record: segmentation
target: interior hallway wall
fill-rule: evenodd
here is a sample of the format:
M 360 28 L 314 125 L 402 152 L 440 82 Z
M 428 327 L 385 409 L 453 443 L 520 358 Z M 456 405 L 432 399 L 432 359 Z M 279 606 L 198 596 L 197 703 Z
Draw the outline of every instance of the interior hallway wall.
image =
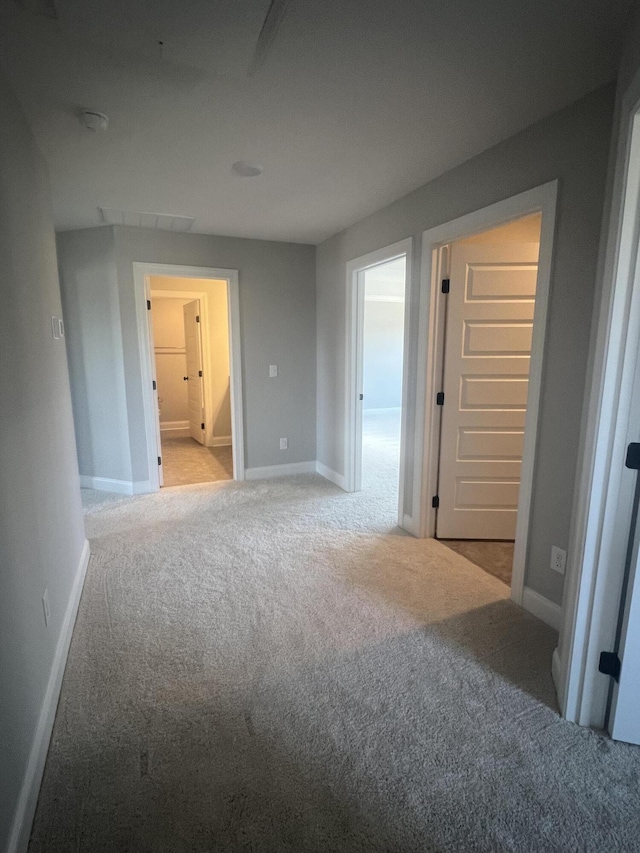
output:
M 82 577 L 84 536 L 65 342 L 52 337 L 52 316 L 62 316 L 49 186 L 45 164 L 14 96 L 0 72 L 0 267 L 2 271 L 2 296 L 0 358 L 4 368 L 0 373 L 0 850 L 26 849 L 68 645 Z M 48 588 L 51 616 L 45 626 L 42 598 Z
M 324 242 L 317 249 L 318 411 L 318 459 L 339 474 L 344 474 L 345 362 L 345 268 L 347 261 L 414 235 L 413 279 L 410 285 L 411 324 L 409 358 L 409 386 L 415 389 L 417 362 L 417 330 L 422 231 L 552 180 L 560 180 L 541 404 L 536 475 L 534 484 L 526 585 L 557 604 L 562 600 L 563 578 L 550 569 L 550 546 L 567 547 L 571 517 L 582 404 L 614 98 L 614 87 L 610 84 L 470 160 Z M 408 515 L 418 509 L 411 506 L 414 471 L 410 462 L 406 471 L 405 502 Z M 409 423 L 408 444 L 414 446 L 415 397 L 408 400 Z
M 66 321 L 66 336 L 79 468 L 81 475 L 130 483 L 132 475 L 118 285 L 116 273 L 114 240 L 111 227 L 103 227 L 57 234 L 57 244 L 61 291 Z
M 119 389 L 119 375 L 123 375 L 127 431 L 119 431 L 109 464 L 126 456 L 130 480 L 144 488 L 149 479 L 142 393 L 142 381 L 136 317 L 133 262 L 141 262 L 234 269 L 239 270 L 240 330 L 243 366 L 243 400 L 245 427 L 245 465 L 249 468 L 316 460 L 316 358 L 315 247 L 307 245 L 181 233 L 123 226 L 108 226 L 98 229 L 85 229 L 59 234 L 59 246 L 74 242 L 74 252 L 60 251 L 63 282 L 76 278 L 82 246 L 89 253 L 96 231 L 106 231 L 114 243 L 114 264 L 109 269 L 116 277 L 119 317 L 119 335 L 106 336 L 108 345 L 93 350 L 92 362 L 108 375 L 108 381 Z M 89 434 L 94 451 L 103 439 L 94 402 L 85 407 L 76 406 L 74 413 L 79 433 Z M 73 358 L 87 359 L 87 353 L 75 353 L 84 343 L 78 329 L 70 328 L 67 343 Z M 86 280 L 71 297 L 89 304 L 98 283 Z M 279 451 L 279 437 L 289 437 L 288 451 Z M 278 364 L 278 378 L 269 379 L 269 364 Z M 122 397 L 116 397 L 113 404 L 121 405 Z
M 226 280 L 214 280 L 152 276 L 150 280 L 151 291 L 173 291 L 202 292 L 206 293 L 209 347 L 208 352 L 204 352 L 206 390 L 209 395 L 212 423 L 206 425 L 206 444 L 211 445 L 231 444 L 230 364 L 227 286 Z

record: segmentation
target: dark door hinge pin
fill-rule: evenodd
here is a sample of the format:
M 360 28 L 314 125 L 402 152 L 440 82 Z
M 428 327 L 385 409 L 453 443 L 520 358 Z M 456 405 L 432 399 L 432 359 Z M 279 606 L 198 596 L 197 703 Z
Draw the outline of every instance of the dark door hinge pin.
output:
M 613 652 L 601 652 L 599 662 L 598 671 L 611 677 L 618 683 L 619 679 L 621 668 L 621 662 L 617 653 Z
M 450 279 L 445 277 L 442 281 L 442 287 L 441 289 L 443 294 L 448 294 L 450 291 Z
M 444 402 L 445 396 L 443 391 L 437 393 L 436 398 L 436 403 L 439 407 L 440 406 L 444 405 Z

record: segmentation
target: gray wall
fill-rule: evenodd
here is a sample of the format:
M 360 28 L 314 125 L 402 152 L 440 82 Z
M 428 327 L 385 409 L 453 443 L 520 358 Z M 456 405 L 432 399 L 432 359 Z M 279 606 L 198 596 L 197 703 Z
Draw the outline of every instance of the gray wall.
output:
M 561 602 L 563 578 L 549 569 L 551 545 L 567 546 L 572 507 L 577 450 L 584 386 L 614 94 L 613 86 L 609 85 L 485 152 L 324 242 L 317 249 L 318 405 L 318 459 L 339 473 L 344 473 L 344 458 L 345 264 L 349 260 L 414 234 L 414 267 L 411 285 L 410 385 L 415 388 L 419 272 L 422 231 L 555 179 L 559 179 L 558 211 L 550 297 L 536 473 L 534 487 L 526 584 L 554 602 Z M 406 488 L 407 508 L 409 512 L 413 473 L 409 464 Z M 413 394 L 408 405 L 412 414 L 415 408 Z M 413 431 L 407 436 L 411 447 Z
M 113 232 L 110 226 L 60 234 L 57 241 L 62 295 L 65 314 L 68 354 L 80 473 L 86 475 L 131 482 L 132 477 L 120 312 Z
M 64 341 L 53 341 L 50 317 L 62 315 L 47 175 L 44 163 L 17 104 L 0 73 L 0 267 L 2 279 L 0 413 L 0 850 L 6 847 L 37 726 L 64 617 L 82 551 L 84 539 L 68 375 Z M 48 628 L 44 625 L 42 599 L 46 587 L 49 591 L 51 617 Z
M 314 460 L 316 411 L 315 370 L 316 336 L 315 309 L 315 250 L 312 246 L 115 226 L 111 228 L 83 230 L 59 234 L 61 274 L 67 302 L 91 303 L 80 310 L 106 324 L 98 339 L 82 334 L 72 324 L 67 337 L 72 365 L 77 433 L 90 439 L 91 448 L 83 448 L 80 461 L 94 460 L 92 472 L 81 467 L 82 474 L 146 481 L 148 477 L 140 367 L 134 298 L 133 261 L 237 269 L 239 274 L 241 341 L 243 368 L 243 396 L 245 423 L 245 465 L 255 467 Z M 100 429 L 100 407 L 87 388 L 90 374 L 80 368 L 90 362 L 108 388 L 118 410 L 112 414 L 118 430 L 112 434 L 104 423 Z M 118 294 L 116 300 L 107 247 L 112 238 Z M 127 438 L 121 423 L 122 379 L 126 404 Z M 106 472 L 124 471 L 123 454 L 130 459 L 131 477 Z M 268 365 L 278 364 L 279 377 L 269 380 Z M 279 451 L 279 437 L 289 437 L 289 450 Z M 93 304 L 96 293 L 105 287 L 100 309 Z M 117 306 L 119 311 L 120 335 L 112 328 Z M 108 441 L 117 433 L 117 451 Z M 109 448 L 109 460 L 103 458 L 104 448 Z M 87 350 L 93 339 L 91 357 Z M 100 471 L 94 465 L 100 457 Z M 103 239 L 98 232 L 108 232 Z

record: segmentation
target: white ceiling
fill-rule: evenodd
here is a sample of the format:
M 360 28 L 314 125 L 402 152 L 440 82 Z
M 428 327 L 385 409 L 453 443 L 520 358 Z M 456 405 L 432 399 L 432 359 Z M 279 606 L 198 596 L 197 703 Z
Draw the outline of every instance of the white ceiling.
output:
M 99 207 L 195 217 L 194 232 L 316 243 L 613 78 L 629 0 L 290 0 L 263 65 L 249 74 L 269 0 L 19 0 L 2 0 L 2 60 L 48 162 L 51 175 L 56 225 L 60 230 L 102 224 Z M 107 133 L 83 130 L 76 116 L 81 107 L 106 113 L 111 121 Z M 262 163 L 265 174 L 252 180 L 232 175 L 231 164 L 239 159 Z M 32 13 L 33 7 L 52 10 L 54 1 L 58 20 Z

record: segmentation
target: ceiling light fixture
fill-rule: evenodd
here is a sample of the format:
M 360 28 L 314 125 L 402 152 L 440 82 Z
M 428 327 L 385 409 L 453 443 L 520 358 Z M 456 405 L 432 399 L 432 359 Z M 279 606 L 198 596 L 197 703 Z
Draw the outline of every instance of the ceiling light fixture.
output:
M 265 168 L 261 165 L 242 160 L 232 164 L 232 172 L 236 175 L 242 177 L 255 177 L 261 175 Z
M 94 132 L 102 132 L 107 130 L 109 120 L 107 116 L 99 112 L 88 110 L 82 110 L 79 115 L 79 120 L 82 126 L 87 129 Z

